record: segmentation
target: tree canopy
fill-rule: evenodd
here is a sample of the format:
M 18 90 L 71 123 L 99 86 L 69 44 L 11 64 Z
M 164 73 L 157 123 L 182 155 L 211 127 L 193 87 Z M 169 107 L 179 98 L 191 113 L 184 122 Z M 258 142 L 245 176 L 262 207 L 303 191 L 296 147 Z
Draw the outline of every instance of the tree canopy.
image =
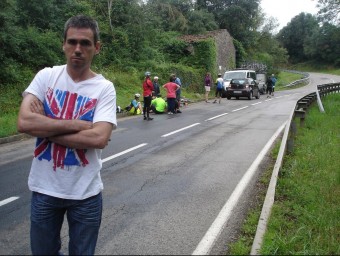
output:
M 260 7 L 260 0 L 147 0 L 29 0 L 0 0 L 0 53 L 1 63 L 0 84 L 6 84 L 17 83 L 27 76 L 27 72 L 35 72 L 45 66 L 50 66 L 63 63 L 64 59 L 62 51 L 62 32 L 65 21 L 71 16 L 81 14 L 93 16 L 99 23 L 101 31 L 102 52 L 95 60 L 96 67 L 106 67 L 115 66 L 125 70 L 137 69 L 157 66 L 161 63 L 183 63 L 187 65 L 196 65 L 187 61 L 185 50 L 187 45 L 178 39 L 179 35 L 194 34 L 203 34 L 209 31 L 219 29 L 227 29 L 234 40 L 237 51 L 238 63 L 248 60 L 253 60 L 276 66 L 286 63 L 288 55 L 292 61 L 302 61 L 315 58 L 319 61 L 339 65 L 339 59 L 330 51 L 338 51 L 339 39 L 339 26 L 333 19 L 339 15 L 339 0 L 319 0 L 320 10 L 319 20 L 315 17 L 308 14 L 301 14 L 295 17 L 275 38 L 271 32 L 275 24 L 275 20 L 266 21 Z

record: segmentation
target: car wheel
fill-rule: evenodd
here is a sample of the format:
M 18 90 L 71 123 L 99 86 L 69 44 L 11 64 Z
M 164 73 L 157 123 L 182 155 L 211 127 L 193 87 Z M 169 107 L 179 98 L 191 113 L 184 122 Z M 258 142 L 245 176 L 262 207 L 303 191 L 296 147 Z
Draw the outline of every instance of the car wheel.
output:
M 251 100 L 253 96 L 253 93 L 251 91 L 248 96 L 248 100 Z
M 231 98 L 230 96 L 226 96 L 226 97 L 229 101 Z
M 235 97 L 237 101 L 239 98 L 239 97 Z

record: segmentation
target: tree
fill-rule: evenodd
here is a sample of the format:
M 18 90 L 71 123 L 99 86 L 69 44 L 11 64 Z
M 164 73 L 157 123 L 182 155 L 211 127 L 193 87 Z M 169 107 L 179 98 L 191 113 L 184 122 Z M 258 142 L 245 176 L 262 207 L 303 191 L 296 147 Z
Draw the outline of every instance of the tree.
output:
M 288 50 L 289 57 L 292 62 L 298 62 L 305 61 L 309 58 L 304 54 L 304 41 L 307 36 L 319 26 L 317 20 L 313 15 L 304 13 L 300 13 L 300 14 L 296 16 L 289 22 L 287 26 L 280 30 L 277 36 L 278 41 Z
M 329 23 L 324 23 L 320 28 L 316 28 L 305 40 L 304 47 L 304 51 L 307 56 L 312 59 L 316 62 L 326 64 L 331 64 L 335 66 L 340 66 L 340 28 L 337 27 Z
M 320 21 L 325 22 L 332 23 L 335 25 L 339 25 L 340 23 L 340 0 L 318 0 L 318 4 L 317 6 L 319 9 L 318 16 L 320 20 Z
M 261 12 L 259 12 L 259 0 L 212 0 L 208 1 L 202 0 L 196 0 L 196 9 L 201 10 L 205 10 L 211 13 L 215 16 L 215 20 L 218 25 L 220 29 L 227 29 L 230 34 L 237 40 L 242 43 L 245 48 L 248 49 L 254 47 L 254 43 L 256 40 L 256 30 L 261 24 Z

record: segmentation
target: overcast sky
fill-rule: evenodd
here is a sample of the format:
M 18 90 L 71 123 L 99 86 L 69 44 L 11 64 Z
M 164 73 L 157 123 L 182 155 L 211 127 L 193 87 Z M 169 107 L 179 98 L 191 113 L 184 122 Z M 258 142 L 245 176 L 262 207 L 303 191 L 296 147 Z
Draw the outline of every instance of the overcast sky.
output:
M 315 15 L 319 9 L 316 8 L 317 0 L 261 0 L 261 7 L 266 14 L 267 19 L 271 16 L 277 18 L 280 25 L 278 29 L 279 31 L 283 27 L 287 25 L 287 23 L 291 21 L 291 19 L 302 12 L 309 13 Z

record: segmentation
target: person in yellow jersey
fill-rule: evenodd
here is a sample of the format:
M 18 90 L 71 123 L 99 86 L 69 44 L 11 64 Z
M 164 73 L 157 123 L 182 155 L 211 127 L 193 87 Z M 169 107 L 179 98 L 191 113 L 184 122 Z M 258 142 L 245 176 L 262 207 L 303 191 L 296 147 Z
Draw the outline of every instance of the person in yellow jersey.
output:
M 131 100 L 130 105 L 125 108 L 130 114 L 134 115 L 138 115 L 143 114 L 143 109 L 140 100 L 140 94 L 138 93 L 136 93 L 133 100 Z
M 154 98 L 151 102 L 151 110 L 156 114 L 162 114 L 166 112 L 167 108 L 167 104 L 165 100 L 161 97 L 161 94 L 158 94 L 156 98 Z

